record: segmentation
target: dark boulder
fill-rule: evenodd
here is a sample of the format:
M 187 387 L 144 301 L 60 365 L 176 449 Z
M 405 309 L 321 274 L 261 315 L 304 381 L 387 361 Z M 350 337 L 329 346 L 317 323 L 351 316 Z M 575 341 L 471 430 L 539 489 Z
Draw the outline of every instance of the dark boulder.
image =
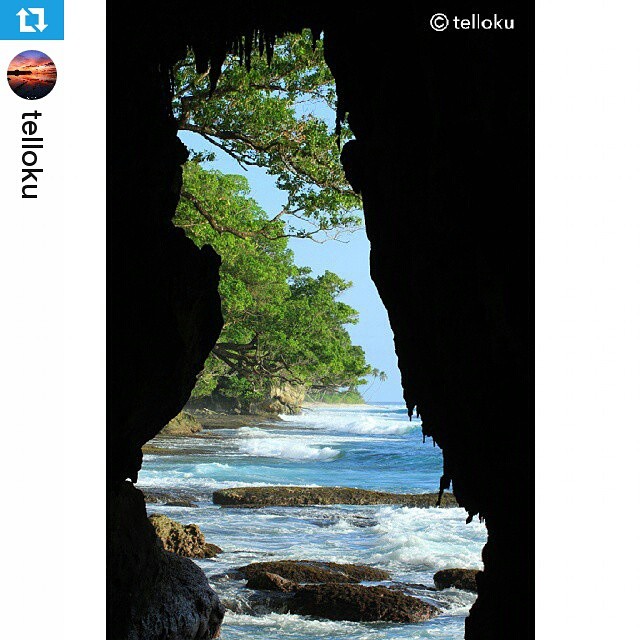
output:
M 372 587 L 350 584 L 323 584 L 300 587 L 290 602 L 291 612 L 306 615 L 334 620 L 365 622 L 384 621 L 388 622 L 411 623 L 426 621 L 438 614 L 438 609 L 419 599 L 406 595 L 401 592 L 378 586 Z
M 480 571 L 476 570 L 457 568 L 452 568 L 439 571 L 434 574 L 434 583 L 437 589 L 440 590 L 453 587 L 459 589 L 468 591 L 477 592 L 477 587 L 476 578 Z
M 254 563 L 238 568 L 239 573 L 249 580 L 254 580 L 256 576 L 270 573 L 297 583 L 357 583 L 363 581 L 380 581 L 389 579 L 390 575 L 387 571 L 366 565 L 354 564 L 347 564 L 302 560 L 298 561 L 288 560 L 264 562 Z
M 165 564 L 161 579 L 157 579 L 148 593 L 148 601 L 143 609 L 134 611 L 134 618 L 138 621 L 133 632 L 128 636 L 127 640 L 171 639 L 190 640 L 207 640 L 218 637 L 225 610 L 218 597 L 212 590 L 205 576 L 199 568 L 188 559 L 163 551 Z

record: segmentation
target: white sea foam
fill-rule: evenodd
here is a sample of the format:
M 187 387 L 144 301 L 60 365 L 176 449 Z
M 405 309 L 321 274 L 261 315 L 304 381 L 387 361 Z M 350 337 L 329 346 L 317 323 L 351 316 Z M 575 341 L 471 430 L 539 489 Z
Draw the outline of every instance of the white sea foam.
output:
M 343 621 L 315 620 L 308 617 L 291 614 L 270 614 L 259 616 L 252 616 L 228 612 L 225 616 L 224 637 L 233 640 L 237 638 L 258 637 L 268 640 L 286 638 L 347 638 L 351 640 L 388 640 L 392 638 L 399 640 L 416 640 L 420 638 L 436 640 L 450 640 L 454 638 L 461 638 L 464 634 L 464 619 L 445 616 L 436 618 L 426 623 L 416 624 L 363 624 Z
M 190 489 L 200 502 L 198 510 L 182 510 L 156 505 L 152 508 L 183 522 L 197 522 L 209 540 L 218 542 L 226 551 L 216 559 L 197 560 L 207 575 L 231 573 L 235 567 L 257 561 L 307 557 L 324 561 L 365 563 L 389 569 L 395 582 L 431 586 L 434 571 L 449 567 L 481 568 L 480 551 L 486 539 L 486 527 L 476 521 L 467 526 L 463 509 L 420 509 L 385 506 L 266 507 L 258 510 L 224 509 L 210 503 L 212 490 L 230 487 L 309 485 L 316 482 L 324 486 L 340 484 L 395 491 L 434 491 L 442 470 L 438 449 L 424 448 L 416 455 L 415 442 L 419 421 L 409 422 L 399 406 L 317 408 L 298 416 L 284 416 L 282 421 L 214 432 L 216 437 L 175 441 L 190 449 L 175 456 L 146 456 L 139 483 L 157 489 Z M 229 611 L 225 618 L 224 636 L 228 640 L 246 640 L 257 636 L 265 640 L 332 638 L 342 640 L 455 640 L 464 636 L 464 618 L 476 595 L 454 589 L 432 592 L 416 588 L 415 594 L 438 603 L 443 615 L 420 625 L 366 624 L 320 620 L 284 614 L 243 615 Z M 226 599 L 241 600 L 246 591 L 243 582 L 228 578 L 215 585 L 220 595 Z
M 325 637 L 329 638 L 346 637 L 361 629 L 361 625 L 351 622 L 337 622 L 326 620 L 316 620 L 293 614 L 279 614 L 275 613 L 259 616 L 253 616 L 228 612 L 225 616 L 225 625 L 246 625 L 266 631 L 271 630 L 284 633 L 286 637 L 297 637 L 297 634 L 302 633 L 311 637 Z
M 399 435 L 407 433 L 416 428 L 417 424 L 413 423 L 387 420 L 383 420 L 370 416 L 364 416 L 355 421 L 347 424 L 342 428 L 345 432 L 366 435 L 370 434 L 393 435 Z
M 288 438 L 258 438 L 239 443 L 239 450 L 248 455 L 257 457 L 280 458 L 291 460 L 310 460 L 327 461 L 336 459 L 340 454 L 340 450 L 330 447 L 313 447 L 299 441 Z
M 235 480 L 216 480 L 212 478 L 196 478 L 187 474 L 178 477 L 172 476 L 154 476 L 148 473 L 146 474 L 141 473 L 139 477 L 139 485 L 141 488 L 164 489 L 191 489 L 208 492 L 228 488 L 275 486 L 295 486 L 295 483 L 289 482 L 285 483 L 277 482 L 263 482 L 259 481 L 251 482 Z M 299 486 L 316 486 L 304 484 Z
M 237 435 L 241 438 L 262 438 L 269 435 L 269 431 L 262 429 L 258 427 L 242 427 L 237 430 Z
M 407 418 L 396 414 L 383 413 L 372 415 L 368 415 L 363 412 L 348 410 L 322 410 L 294 416 L 280 415 L 283 421 L 300 426 L 332 432 L 338 432 L 362 435 L 402 435 L 418 428 L 419 422 L 409 422 Z
M 439 607 L 448 615 L 466 615 L 477 598 L 477 594 L 467 591 L 451 588 L 438 592 L 436 599 Z
M 212 470 L 214 471 L 218 469 L 230 469 L 233 467 L 230 465 L 225 463 L 210 462 L 206 463 L 195 464 L 194 467 L 195 473 L 198 475 L 204 475 L 208 476 Z
M 378 511 L 378 523 L 373 529 L 379 537 L 371 553 L 371 562 L 393 567 L 404 566 L 420 567 L 435 570 L 450 567 L 481 568 L 480 557 L 482 547 L 486 539 L 486 529 L 483 524 L 476 522 L 465 524 L 466 511 L 459 508 L 435 509 L 384 507 Z

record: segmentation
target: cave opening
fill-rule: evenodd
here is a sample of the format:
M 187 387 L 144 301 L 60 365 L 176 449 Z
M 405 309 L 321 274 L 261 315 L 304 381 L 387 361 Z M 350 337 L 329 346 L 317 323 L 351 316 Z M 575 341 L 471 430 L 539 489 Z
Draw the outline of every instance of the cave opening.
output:
M 185 405 L 223 325 L 218 295 L 220 257 L 205 243 L 199 249 L 172 221 L 180 204 L 188 152 L 178 137 L 172 102 L 176 83 L 171 71 L 191 47 L 199 75 L 208 72 L 215 83 L 230 47 L 243 59 L 250 41 L 269 53 L 278 34 L 297 33 L 307 24 L 314 35 L 324 32 L 324 55 L 337 84 L 339 120 L 347 113 L 354 138 L 345 143 L 340 158 L 350 185 L 362 195 L 371 253 L 371 273 L 393 327 L 406 409 L 423 418 L 425 435 L 435 438 L 445 454 L 441 490 L 451 488 L 469 516 L 482 516 L 489 532 L 478 599 L 467 621 L 465 636 L 470 639 L 528 635 L 520 625 L 530 612 L 531 531 L 529 353 L 530 260 L 525 249 L 530 226 L 527 162 L 529 149 L 527 39 L 472 34 L 463 48 L 448 38 L 425 38 L 426 9 L 410 2 L 390 12 L 343 7 L 339 16 L 324 6 L 280 12 L 249 1 L 231 9 L 196 2 L 201 20 L 188 20 L 177 7 L 153 18 L 144 34 L 120 24 L 115 29 L 124 42 L 140 42 L 137 82 L 118 86 L 118 101 L 112 103 L 112 166 L 111 237 L 120 257 L 112 262 L 114 343 L 110 439 L 110 577 L 113 638 L 209 637 L 219 631 L 222 610 L 206 576 L 191 563 L 162 551 L 146 518 L 142 494 L 131 485 L 143 477 L 141 450 Z M 114 53 L 115 68 L 126 68 L 129 61 L 125 50 Z M 527 9 L 513 9 L 519 24 L 527 24 Z M 140 132 L 139 115 L 144 114 L 148 126 Z
M 189 157 L 183 165 L 180 197 L 173 222 L 198 248 L 211 247 L 220 257 L 218 288 L 224 325 L 210 354 L 183 409 L 142 450 L 144 455 L 137 486 L 145 495 L 150 520 L 166 550 L 195 559 L 227 611 L 222 629 L 227 638 L 277 638 L 283 628 L 301 638 L 317 638 L 319 623 L 329 635 L 369 638 L 372 622 L 388 622 L 376 638 L 463 638 L 465 617 L 473 603 L 486 533 L 483 523 L 465 523 L 466 515 L 449 492 L 439 497 L 443 455 L 431 439 L 425 447 L 419 419 L 411 421 L 407 415 L 388 316 L 369 273 L 369 243 L 361 216 L 362 201 L 345 177 L 339 153 L 352 138 L 347 113 L 338 118 L 335 81 L 324 59 L 323 39 L 306 30 L 276 37 L 268 61 L 253 38 L 254 51 L 247 53 L 246 39 L 229 51 L 213 86 L 211 67 L 197 71 L 192 51 L 172 68 L 172 112 Z M 334 562 L 336 572 L 363 572 L 345 585 L 334 585 L 335 577 L 320 577 L 315 603 L 304 602 L 309 561 L 315 571 Z M 289 594 L 273 598 L 273 589 Z

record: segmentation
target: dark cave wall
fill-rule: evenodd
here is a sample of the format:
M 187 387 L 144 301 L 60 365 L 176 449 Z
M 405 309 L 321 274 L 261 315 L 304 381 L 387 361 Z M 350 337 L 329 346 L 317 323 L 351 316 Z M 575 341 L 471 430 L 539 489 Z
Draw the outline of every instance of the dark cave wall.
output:
M 530 160 L 532 131 L 529 110 L 529 47 L 527 14 L 512 6 L 506 14 L 515 18 L 519 31 L 486 33 L 432 33 L 425 26 L 434 10 L 418 9 L 411 20 L 399 12 L 385 16 L 384 47 L 371 47 L 371 35 L 380 31 L 380 25 L 350 30 L 346 20 L 325 33 L 325 55 L 335 76 L 341 103 L 357 139 L 344 147 L 342 159 L 349 179 L 363 194 L 367 233 L 371 242 L 371 272 L 391 320 L 407 406 L 421 415 L 425 433 L 434 437 L 444 453 L 443 487 L 451 482 L 458 501 L 472 514 L 484 517 L 490 538 L 484 550 L 485 570 L 479 582 L 479 597 L 467 622 L 466 638 L 528 637 L 532 630 L 532 483 L 533 419 L 531 363 L 532 301 L 532 198 Z
M 110 389 L 108 431 L 108 531 L 109 637 L 118 640 L 178 640 L 211 638 L 218 630 L 224 611 L 203 573 L 193 562 L 165 552 L 148 522 L 143 496 L 134 486 L 142 460 L 141 446 L 159 432 L 187 401 L 197 376 L 221 329 L 222 319 L 217 291 L 219 258 L 210 248 L 200 250 L 171 223 L 181 188 L 181 166 L 188 153 L 176 136 L 177 130 L 169 110 L 170 78 L 159 62 L 165 56 L 153 30 L 127 32 L 127 22 L 112 14 L 109 77 L 109 250 Z
M 516 19 L 514 32 L 431 32 L 427 18 L 444 8 L 433 3 L 397 2 L 390 7 L 313 5 L 289 2 L 221 4 L 194 0 L 188 7 L 169 5 L 162 15 L 146 6 L 149 22 L 143 31 L 112 21 L 110 74 L 111 98 L 111 350 L 110 488 L 112 522 L 121 522 L 123 510 L 144 508 L 130 494 L 127 478 L 134 480 L 141 461 L 140 446 L 158 432 L 186 401 L 197 374 L 222 325 L 215 288 L 218 262 L 213 252 L 199 251 L 170 224 L 179 192 L 181 163 L 186 158 L 169 112 L 170 66 L 192 45 L 204 69 L 211 59 L 215 71 L 231 41 L 258 28 L 270 34 L 308 27 L 324 33 L 326 57 L 336 79 L 341 111 L 346 112 L 357 139 L 343 147 L 343 161 L 348 178 L 363 195 L 367 232 L 372 244 L 371 273 L 390 316 L 408 408 L 419 411 L 427 431 L 444 450 L 444 479 L 470 514 L 484 516 L 489 533 L 478 600 L 467 623 L 468 640 L 532 636 L 532 492 L 533 410 L 531 400 L 532 195 L 529 169 L 531 137 L 529 98 L 531 75 L 528 3 L 499 8 L 459 4 L 445 9 L 450 15 L 499 14 Z M 124 553 L 128 535 L 112 535 L 112 577 L 119 588 L 112 600 L 113 629 L 130 629 L 143 610 L 161 606 L 143 594 L 140 584 L 155 584 L 161 591 L 178 578 L 157 568 L 163 563 L 151 553 L 147 569 L 128 572 L 137 557 Z M 124 83 L 121 72 L 134 56 L 139 73 Z M 197 615 L 216 626 L 215 604 Z M 184 606 L 189 607 L 189 587 L 180 591 Z
M 531 198 L 529 164 L 530 142 L 526 19 L 515 18 L 525 33 L 467 34 L 422 34 L 424 20 L 387 22 L 385 51 L 372 52 L 365 35 L 358 44 L 347 30 L 326 36 L 327 57 L 337 82 L 342 103 L 356 137 L 342 152 L 347 175 L 362 192 L 368 236 L 371 241 L 371 273 L 390 316 L 408 408 L 420 413 L 426 434 L 433 436 L 444 452 L 444 487 L 451 481 L 456 497 L 469 513 L 484 516 L 489 534 L 478 600 L 467 622 L 466 638 L 527 637 L 532 614 L 531 571 L 533 409 L 530 399 L 530 304 L 532 279 L 530 250 Z M 386 48 L 402 52 L 399 60 L 388 57 Z M 350 45 L 350 59 L 340 55 Z M 371 54 L 380 53 L 372 66 Z

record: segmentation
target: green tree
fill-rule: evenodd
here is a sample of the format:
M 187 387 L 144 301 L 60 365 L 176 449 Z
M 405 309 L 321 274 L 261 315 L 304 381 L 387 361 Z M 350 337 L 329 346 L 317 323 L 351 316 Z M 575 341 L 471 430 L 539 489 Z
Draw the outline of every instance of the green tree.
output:
M 175 85 L 174 111 L 180 130 L 194 133 L 207 143 L 209 151 L 193 156 L 197 161 L 212 161 L 220 150 L 234 158 L 241 167 L 254 166 L 264 168 L 286 195 L 284 207 L 261 220 L 261 224 L 247 231 L 227 220 L 225 229 L 249 236 L 310 238 L 320 242 L 359 227 L 361 202 L 346 180 L 340 163 L 337 139 L 328 120 L 335 118 L 335 83 L 324 60 L 321 40 L 314 45 L 310 31 L 300 34 L 290 34 L 278 40 L 270 65 L 255 47 L 250 59 L 251 67 L 248 71 L 236 55 L 228 54 L 216 87 L 211 91 L 208 72 L 199 75 L 195 70 L 192 56 L 187 57 L 174 71 Z M 186 187 L 182 197 L 192 203 L 201 217 L 217 231 L 221 230 L 220 211 L 217 206 L 208 206 Z M 347 130 L 342 137 L 350 136 Z
M 199 246 L 210 244 L 222 257 L 220 290 L 225 323 L 220 339 L 214 348 L 197 383 L 194 395 L 203 396 L 216 391 L 229 396 L 249 399 L 261 397 L 275 382 L 287 382 L 318 390 L 335 390 L 346 387 L 355 389 L 372 371 L 361 348 L 352 344 L 346 326 L 357 322 L 358 312 L 338 299 L 351 286 L 331 271 L 312 278 L 309 269 L 296 266 L 289 248 L 283 221 L 270 222 L 270 234 L 256 233 L 271 219 L 250 196 L 249 184 L 244 176 L 227 175 L 215 170 L 206 170 L 194 161 L 186 164 L 184 170 L 184 190 L 194 198 L 182 198 L 173 221 Z M 215 226 L 203 217 L 200 208 L 216 211 Z

